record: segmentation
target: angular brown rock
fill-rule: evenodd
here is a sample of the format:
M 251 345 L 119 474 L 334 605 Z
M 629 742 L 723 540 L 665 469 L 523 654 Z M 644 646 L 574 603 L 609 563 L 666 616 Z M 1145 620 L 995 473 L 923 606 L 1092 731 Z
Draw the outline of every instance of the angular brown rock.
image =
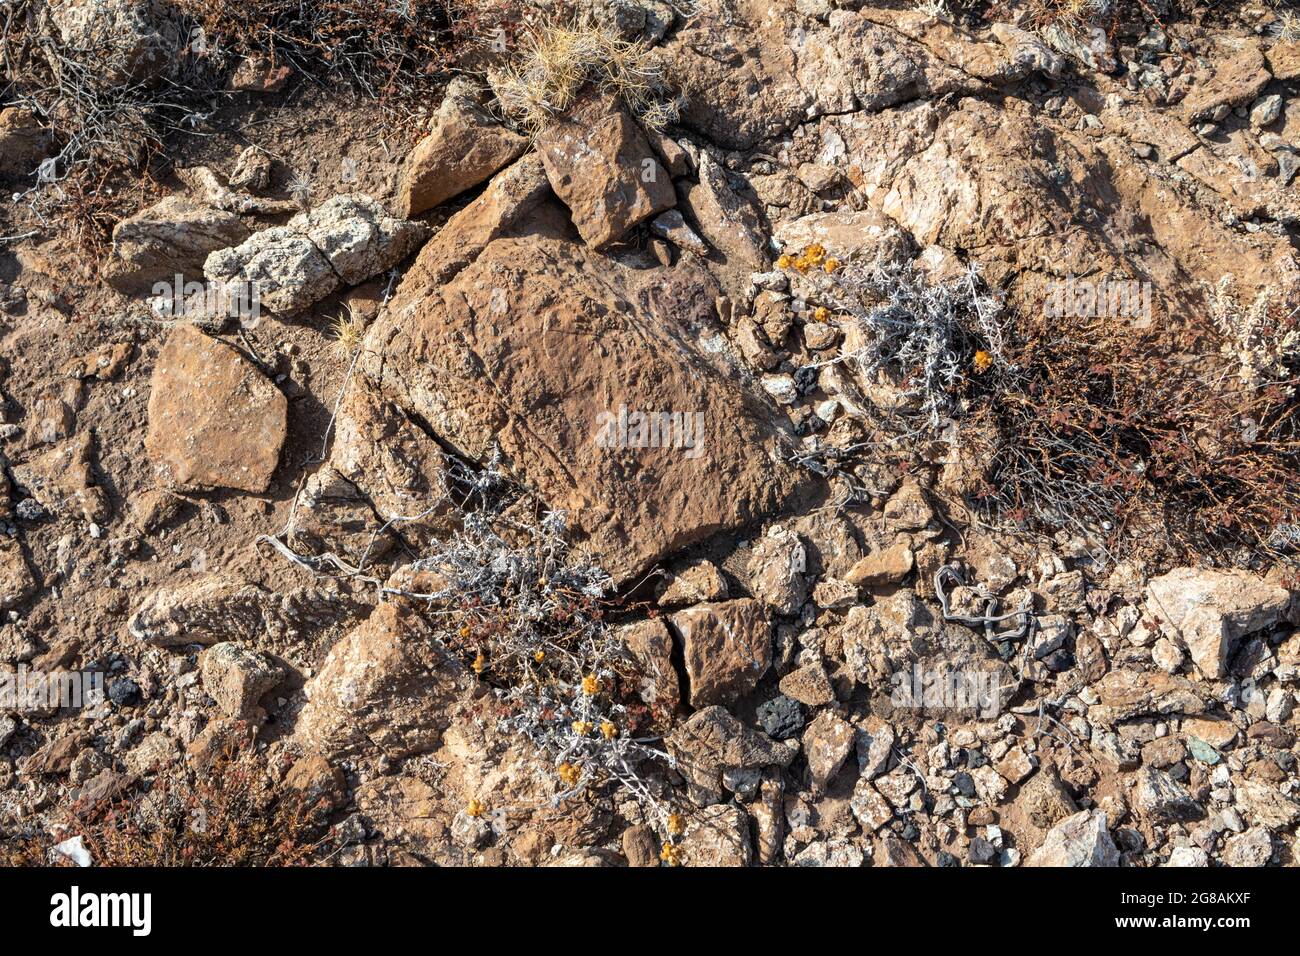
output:
M 586 243 L 596 249 L 621 239 L 633 226 L 674 206 L 676 200 L 671 178 L 634 119 L 613 98 L 605 94 L 587 94 L 567 114 L 552 121 L 539 135 L 537 145 L 552 187 L 569 208 L 575 225 Z
M 433 208 L 484 181 L 522 155 L 529 143 L 526 138 L 505 128 L 478 104 L 474 91 L 466 81 L 458 78 L 449 84 L 447 93 L 434 119 L 431 131 L 418 143 L 405 162 L 398 190 L 397 213 L 406 219 Z
M 231 347 L 209 337 L 190 325 L 179 325 L 171 332 L 155 365 L 148 413 L 149 425 L 146 446 L 161 480 L 171 487 L 192 490 L 228 488 L 261 494 L 269 487 L 287 432 L 287 401 L 252 362 Z
M 691 705 L 698 708 L 714 704 L 727 704 L 750 692 L 771 664 L 772 646 L 772 626 L 761 604 L 751 599 L 741 599 L 722 603 L 701 605 L 673 614 L 670 622 L 682 637 Z

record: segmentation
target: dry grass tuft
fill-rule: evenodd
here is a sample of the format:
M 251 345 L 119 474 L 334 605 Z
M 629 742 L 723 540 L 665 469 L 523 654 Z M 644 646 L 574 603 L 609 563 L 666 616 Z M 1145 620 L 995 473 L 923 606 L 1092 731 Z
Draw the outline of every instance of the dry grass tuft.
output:
M 658 130 L 677 119 L 678 102 L 670 96 L 662 66 L 646 44 L 621 38 L 611 27 L 583 22 L 571 25 L 552 20 L 525 33 L 519 54 L 495 79 L 494 85 L 505 114 L 534 136 L 551 117 L 568 109 L 587 85 L 594 85 L 616 96 L 647 127 Z

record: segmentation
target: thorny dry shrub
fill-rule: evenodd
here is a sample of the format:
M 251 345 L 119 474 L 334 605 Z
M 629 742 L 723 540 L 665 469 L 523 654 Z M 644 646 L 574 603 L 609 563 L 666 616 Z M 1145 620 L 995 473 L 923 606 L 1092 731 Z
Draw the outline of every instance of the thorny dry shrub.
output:
M 249 744 L 230 744 L 204 769 L 178 764 L 162 772 L 142 795 L 90 803 L 80 800 L 67 807 L 57 828 L 66 837 L 80 835 L 95 865 L 112 867 L 245 866 L 271 867 L 298 866 L 320 861 L 331 847 L 323 805 L 313 805 L 307 797 L 276 783 L 264 756 Z M 47 865 L 49 841 L 29 836 L 0 843 L 0 865 Z
M 1300 407 L 1295 400 L 1296 352 L 1284 359 L 1272 343 L 1293 334 L 1297 319 L 1280 297 L 1264 310 L 1268 318 L 1248 323 L 1251 354 L 1269 356 L 1268 362 L 1254 361 L 1244 379 L 1238 338 L 1226 339 L 1210 317 L 1193 315 L 1143 331 L 1111 318 L 1020 315 L 1008 366 L 997 375 L 996 386 L 978 405 L 965 435 L 975 441 L 986 467 L 972 502 L 989 517 L 1009 518 L 1019 524 L 1078 529 L 1118 550 L 1164 538 L 1195 554 L 1222 555 L 1229 546 L 1271 553 L 1300 516 Z
M 1205 310 L 1146 328 L 1084 310 L 1029 310 L 1004 318 L 1000 298 L 983 288 L 975 271 L 936 286 L 909 264 L 841 263 L 818 245 L 778 261 L 799 280 L 817 319 L 833 321 L 846 332 L 840 355 L 814 366 L 847 362 L 861 382 L 885 384 L 876 427 L 917 450 L 932 447 L 936 437 L 953 443 L 963 472 L 956 482 L 979 517 L 991 523 L 1032 531 L 1071 530 L 1113 555 L 1164 544 L 1216 558 L 1244 546 L 1246 556 L 1300 549 L 1300 408 L 1295 386 L 1300 377 L 1300 312 L 1288 290 L 1269 290 L 1247 305 L 1232 296 L 1230 278 L 1207 293 Z
M 921 271 L 908 262 L 857 260 L 846 264 L 828 254 L 824 247 L 814 243 L 797 256 L 783 255 L 778 261 L 778 267 L 795 272 L 812 291 L 811 298 L 821 303 L 813 317 L 825 320 L 834 313 L 836 324 L 846 331 L 846 347 L 836 358 L 809 366 L 812 370 L 833 362 L 850 364 L 861 381 L 885 380 L 899 393 L 894 404 L 902 425 L 938 431 L 944 421 L 958 413 L 973 376 L 1003 360 L 1002 304 L 999 297 L 989 292 L 973 267 L 956 280 L 935 284 Z
M 409 569 L 421 579 L 438 582 L 434 590 L 404 596 L 428 603 L 428 614 L 446 645 L 494 691 L 487 715 L 507 739 L 526 738 L 545 763 L 543 771 L 559 781 L 556 805 L 587 791 L 618 792 L 633 799 L 667 842 L 669 857 L 681 827 L 664 786 L 646 773 L 649 766 L 673 764 L 668 754 L 654 745 L 673 715 L 661 702 L 644 703 L 639 695 L 644 680 L 626 646 L 617 637 L 610 619 L 623 608 L 611 595 L 614 583 L 603 569 L 569 545 L 564 513 L 541 511 L 539 503 L 510 483 L 495 459 L 474 476 L 474 490 L 463 508 L 460 530 L 432 543 Z
M 683 817 L 674 810 L 670 790 L 654 767 L 673 767 L 673 758 L 656 745 L 674 716 L 666 701 L 643 701 L 645 677 L 612 623 L 635 609 L 614 595 L 614 583 L 606 571 L 570 544 L 565 514 L 549 510 L 507 474 L 497 452 L 480 467 L 446 455 L 451 492 L 438 500 L 420 502 L 411 515 L 387 519 L 381 531 L 451 510 L 457 528 L 425 546 L 402 570 L 403 586 L 367 575 L 365 558 L 354 567 L 333 554 L 310 556 L 296 553 L 280 538 L 262 537 L 286 558 L 317 573 L 339 574 L 372 585 L 385 597 L 400 597 L 420 604 L 442 642 L 493 692 L 479 716 L 494 722 L 504 739 L 526 739 L 540 758 L 540 771 L 558 782 L 555 806 L 587 792 L 630 798 L 665 840 L 665 862 L 674 863 Z M 517 807 L 486 807 L 476 799 L 467 810 L 471 816 L 507 815 Z
M 1253 27 L 1262 8 L 1256 0 L 917 0 L 916 9 L 930 16 L 976 27 L 994 22 L 1012 22 L 1039 30 L 1056 29 L 1081 39 L 1094 28 L 1101 27 L 1113 40 L 1122 33 L 1144 33 L 1153 25 L 1163 28 L 1179 17 L 1199 21 L 1209 19 L 1224 20 L 1236 13 L 1244 14 Z M 1300 28 L 1295 11 L 1295 0 L 1265 0 L 1275 9 L 1278 19 L 1271 33 L 1282 38 Z
M 680 105 L 670 93 L 661 62 L 644 42 L 623 39 L 612 26 L 585 21 L 550 20 L 527 30 L 520 39 L 518 51 L 492 82 L 505 114 L 531 134 L 536 134 L 552 116 L 568 110 L 585 87 L 593 85 L 615 96 L 648 128 L 659 130 L 676 119 Z
M 508 4 L 468 3 L 457 0 L 409 0 L 385 3 L 372 0 L 171 0 L 199 29 L 209 53 L 228 66 L 243 56 L 265 56 L 274 64 L 289 64 L 298 72 L 327 81 L 342 81 L 374 98 L 411 97 L 430 92 L 443 82 L 462 44 L 485 41 L 498 30 L 509 30 Z
M 3 67 L 2 103 L 30 111 L 52 133 L 57 151 L 35 171 L 37 186 L 60 182 L 86 168 L 98 171 L 117 168 L 137 170 L 161 149 L 165 130 L 182 124 L 190 113 L 187 87 L 201 84 L 190 59 L 172 54 L 171 59 L 178 59 L 173 76 L 155 83 L 139 77 L 119 37 L 107 32 L 89 36 L 80 47 L 68 46 L 34 0 L 18 0 L 0 13 L 0 63 Z

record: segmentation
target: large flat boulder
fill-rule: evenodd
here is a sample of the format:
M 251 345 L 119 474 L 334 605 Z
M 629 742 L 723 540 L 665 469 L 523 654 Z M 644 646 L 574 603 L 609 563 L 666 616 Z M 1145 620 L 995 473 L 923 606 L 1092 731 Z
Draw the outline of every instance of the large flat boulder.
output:
M 740 527 L 781 508 L 803 481 L 789 461 L 788 439 L 772 425 L 775 410 L 741 386 L 689 331 L 706 320 L 717 290 L 705 273 L 688 268 L 652 273 L 653 285 L 635 271 L 594 255 L 570 235 L 547 228 L 539 209 L 526 236 L 498 238 L 448 281 L 439 255 L 422 255 L 368 335 L 360 366 L 385 395 L 465 456 L 481 461 L 498 446 L 508 469 L 554 508 L 563 510 L 596 559 L 617 579 L 625 581 L 667 555 L 725 529 Z
M 250 360 L 234 349 L 188 325 L 177 325 L 170 334 L 154 368 L 148 412 L 147 451 L 164 484 L 181 489 L 197 490 L 225 488 L 261 493 L 268 488 L 287 434 L 287 399 Z

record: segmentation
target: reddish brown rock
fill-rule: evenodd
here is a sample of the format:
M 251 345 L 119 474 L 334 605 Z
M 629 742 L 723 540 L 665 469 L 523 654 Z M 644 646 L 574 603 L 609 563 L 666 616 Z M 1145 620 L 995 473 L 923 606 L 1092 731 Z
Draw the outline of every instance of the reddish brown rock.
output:
M 233 642 L 224 642 L 211 646 L 202 656 L 200 670 L 205 691 L 228 717 L 250 719 L 261 715 L 258 700 L 283 680 L 284 669 L 267 654 L 249 649 Z
M 618 633 L 636 663 L 637 673 L 638 693 L 644 703 L 661 707 L 670 713 L 679 706 L 681 693 L 677 673 L 672 661 L 672 638 L 662 618 L 631 624 Z
M 664 168 L 635 120 L 612 98 L 602 94 L 591 94 L 580 100 L 566 115 L 553 121 L 540 134 L 537 145 L 553 189 L 569 208 L 576 228 L 589 245 L 598 249 L 622 238 L 632 227 L 676 205 L 676 198 L 669 172 Z
M 416 146 L 406 160 L 398 190 L 397 209 L 399 216 L 407 218 L 433 208 L 484 181 L 519 157 L 529 145 L 526 138 L 505 128 L 480 106 L 471 87 L 465 81 L 453 81 L 434 119 L 431 130 Z
M 248 359 L 232 348 L 209 337 L 190 325 L 179 325 L 170 333 L 155 367 L 149 404 L 147 449 L 161 479 L 170 486 L 190 490 L 228 488 L 261 494 L 269 487 L 287 432 L 287 400 Z
M 700 270 L 682 267 L 648 278 L 611 260 L 595 261 L 588 249 L 566 238 L 548 203 L 530 216 L 528 237 L 497 237 L 448 281 L 444 249 L 427 248 L 367 338 L 359 367 L 387 397 L 454 449 L 478 461 L 500 450 L 504 465 L 555 509 L 563 511 L 596 560 L 619 581 L 635 577 L 659 559 L 727 528 L 741 527 L 779 508 L 808 479 L 788 464 L 787 439 L 775 430 L 759 399 L 739 386 L 684 330 L 693 315 L 711 307 L 718 290 Z
M 440 650 L 429 628 L 414 611 L 393 602 L 380 605 L 367 621 L 355 628 L 333 648 L 305 689 L 308 699 L 295 727 L 295 737 L 305 748 L 328 757 L 378 750 L 395 759 L 436 748 L 449 719 L 446 709 L 457 697 L 460 667 Z
M 0 611 L 8 610 L 17 606 L 30 597 L 36 592 L 36 583 L 28 566 L 17 538 L 6 535 L 0 535 Z
M 674 614 L 670 622 L 682 637 L 691 705 L 697 708 L 715 704 L 728 704 L 751 691 L 770 665 L 772 650 L 772 627 L 761 604 L 753 599 L 742 599 L 718 604 L 702 605 Z

